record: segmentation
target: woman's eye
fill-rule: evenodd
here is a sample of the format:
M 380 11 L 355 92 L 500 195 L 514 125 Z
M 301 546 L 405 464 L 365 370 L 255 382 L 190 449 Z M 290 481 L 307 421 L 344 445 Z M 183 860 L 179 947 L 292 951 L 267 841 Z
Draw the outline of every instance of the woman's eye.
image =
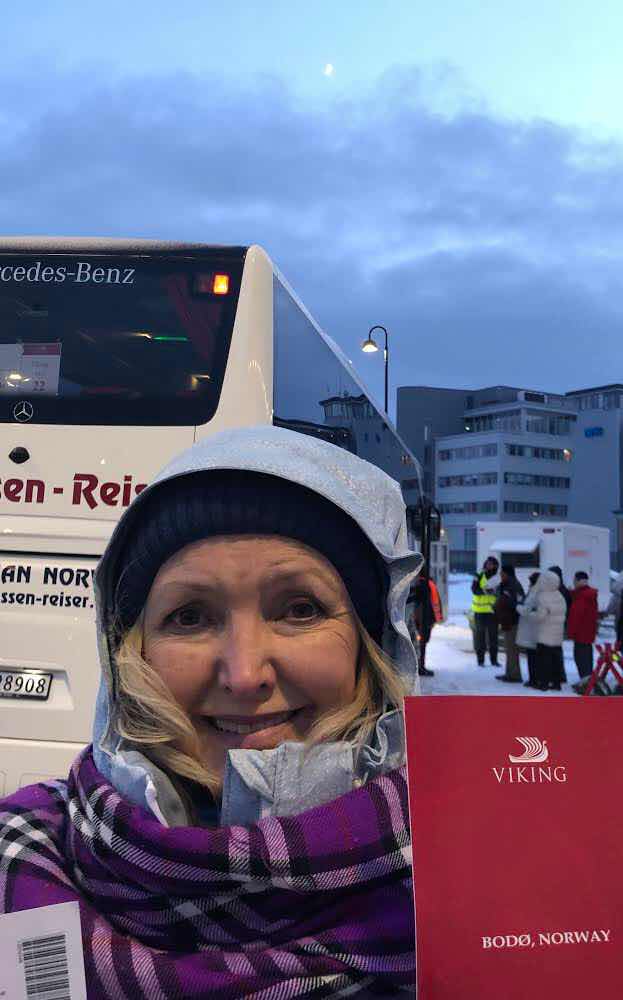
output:
M 192 628 L 204 624 L 209 624 L 211 620 L 210 616 L 203 612 L 202 609 L 196 606 L 189 606 L 178 609 L 169 616 L 168 621 L 171 625 L 180 628 Z
M 313 620 L 320 616 L 322 611 L 319 605 L 314 601 L 306 599 L 302 599 L 294 602 L 289 605 L 286 611 L 286 617 L 292 620 L 300 622 L 308 622 Z

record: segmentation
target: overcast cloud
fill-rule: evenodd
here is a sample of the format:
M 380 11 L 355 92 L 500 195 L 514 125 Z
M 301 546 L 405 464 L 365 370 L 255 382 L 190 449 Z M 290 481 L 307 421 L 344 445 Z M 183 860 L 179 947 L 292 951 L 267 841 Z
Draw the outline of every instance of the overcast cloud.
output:
M 257 78 L 252 88 L 234 90 L 214 76 L 171 75 L 107 80 L 104 69 L 60 76 L 47 67 L 25 87 L 22 77 L 0 79 L 0 230 L 11 234 L 128 235 L 263 244 L 322 325 L 336 338 L 380 396 L 383 364 L 357 350 L 370 325 L 383 322 L 391 333 L 391 384 L 479 385 L 498 382 L 561 390 L 621 379 L 623 152 L 620 147 L 545 121 L 523 122 L 497 119 L 471 102 L 444 112 L 442 73 L 435 94 L 428 77 L 413 69 L 393 70 L 366 94 L 323 107 L 299 103 L 278 78 Z

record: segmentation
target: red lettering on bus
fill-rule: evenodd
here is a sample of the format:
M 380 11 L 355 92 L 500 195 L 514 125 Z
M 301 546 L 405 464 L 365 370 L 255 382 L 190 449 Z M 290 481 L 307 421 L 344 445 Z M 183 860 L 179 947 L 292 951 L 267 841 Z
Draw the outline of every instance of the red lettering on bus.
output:
M 108 506 L 118 506 L 121 498 L 121 506 L 128 507 L 132 498 L 132 475 L 123 476 L 123 486 L 120 482 L 108 481 L 100 484 L 98 477 L 94 474 L 84 473 L 74 473 L 72 504 L 79 505 L 85 502 L 91 510 L 102 503 Z M 134 485 L 134 494 L 138 495 L 146 486 L 144 482 Z
M 45 494 L 45 485 L 42 480 L 32 479 L 27 479 L 26 484 L 25 503 L 33 503 L 33 494 L 36 494 L 34 501 L 36 503 L 43 503 Z
M 3 492 L 5 499 L 15 503 L 20 501 L 24 484 L 21 479 L 13 478 L 9 478 L 4 481 Z
M 121 487 L 119 483 L 107 482 L 102 484 L 100 491 L 101 498 L 104 504 L 111 506 L 116 506 L 118 503 L 118 496 L 121 491 Z
M 92 510 L 97 506 L 97 500 L 93 498 L 93 493 L 98 483 L 98 478 L 92 474 L 74 474 L 74 480 L 72 502 L 73 505 L 79 505 L 83 498 Z
M 124 478 L 122 504 L 124 507 L 129 505 L 131 498 L 131 475 L 125 475 Z

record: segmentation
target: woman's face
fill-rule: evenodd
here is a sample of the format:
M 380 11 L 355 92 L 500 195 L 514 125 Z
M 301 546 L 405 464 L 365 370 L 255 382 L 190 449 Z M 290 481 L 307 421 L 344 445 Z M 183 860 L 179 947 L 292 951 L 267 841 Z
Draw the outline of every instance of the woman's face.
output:
M 202 743 L 204 765 L 222 775 L 228 749 L 271 749 L 288 740 L 303 741 L 315 720 L 326 711 L 348 704 L 353 699 L 359 650 L 359 637 L 344 584 L 332 565 L 320 554 L 299 543 L 276 536 L 221 536 L 190 544 L 175 554 L 159 569 L 145 606 L 143 656 L 162 678 L 192 720 Z

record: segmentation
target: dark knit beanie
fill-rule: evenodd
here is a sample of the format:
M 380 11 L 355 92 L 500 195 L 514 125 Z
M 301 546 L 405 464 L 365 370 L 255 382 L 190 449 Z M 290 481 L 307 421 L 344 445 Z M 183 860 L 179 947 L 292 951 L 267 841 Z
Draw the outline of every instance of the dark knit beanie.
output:
M 117 562 L 114 573 L 114 610 L 115 630 L 120 636 L 134 623 L 142 610 L 158 570 L 173 554 L 192 542 L 219 535 L 244 534 L 277 535 L 301 542 L 325 556 L 339 573 L 358 616 L 371 636 L 381 644 L 387 588 L 387 575 L 380 555 L 353 519 L 326 498 L 301 485 L 267 474 L 238 470 L 215 470 L 194 473 L 169 480 L 159 485 L 140 502 L 128 540 Z

